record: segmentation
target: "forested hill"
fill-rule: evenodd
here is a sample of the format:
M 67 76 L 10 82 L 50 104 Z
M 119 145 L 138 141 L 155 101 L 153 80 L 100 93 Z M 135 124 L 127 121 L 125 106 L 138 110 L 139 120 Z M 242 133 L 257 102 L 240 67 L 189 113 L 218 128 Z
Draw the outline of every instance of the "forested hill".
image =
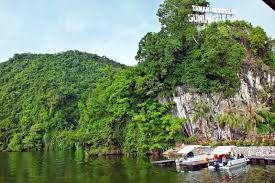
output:
M 69 51 L 56 54 L 32 54 L 28 53 L 22 54 L 16 54 L 6 62 L 0 63 L 0 129 L 0 146 L 2 149 L 7 148 L 7 142 L 11 143 L 10 150 L 19 150 L 23 149 L 34 148 L 38 149 L 42 148 L 42 140 L 46 141 L 50 136 L 54 136 L 54 133 L 67 129 L 75 129 L 79 120 L 82 101 L 84 101 L 93 90 L 95 84 L 107 75 L 125 66 L 111 60 L 105 57 L 101 57 L 97 55 L 85 53 L 77 51 Z M 48 136 L 44 136 L 44 133 L 50 133 Z M 36 136 L 32 136 L 35 132 Z M 13 141 L 10 140 L 13 136 Z

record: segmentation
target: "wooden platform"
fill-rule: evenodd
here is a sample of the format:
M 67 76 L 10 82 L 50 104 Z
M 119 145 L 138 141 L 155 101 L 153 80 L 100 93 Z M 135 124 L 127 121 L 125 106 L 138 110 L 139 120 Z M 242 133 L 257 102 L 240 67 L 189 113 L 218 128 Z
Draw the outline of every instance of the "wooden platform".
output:
M 183 169 L 194 170 L 199 170 L 208 166 L 208 163 L 203 161 L 198 161 L 194 162 L 189 162 L 181 164 L 180 165 Z M 154 161 L 153 164 L 157 166 L 171 166 L 175 165 L 175 160 L 163 160 L 161 161 Z
M 247 158 L 251 161 L 249 163 L 253 165 L 275 165 L 275 158 L 271 157 L 260 157 L 252 156 Z
M 208 167 L 208 162 L 202 161 L 198 161 L 194 162 L 188 162 L 180 164 L 180 167 L 184 168 L 182 169 L 193 170 L 200 170 L 200 169 Z
M 163 160 L 161 161 L 154 161 L 153 164 L 159 166 L 170 166 L 175 165 L 175 160 Z

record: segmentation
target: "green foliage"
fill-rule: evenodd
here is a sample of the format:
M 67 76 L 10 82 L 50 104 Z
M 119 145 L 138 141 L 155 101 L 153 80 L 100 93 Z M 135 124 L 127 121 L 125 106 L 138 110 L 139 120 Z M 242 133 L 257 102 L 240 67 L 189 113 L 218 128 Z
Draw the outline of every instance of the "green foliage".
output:
M 212 141 L 210 145 L 211 147 L 222 146 L 223 145 L 222 141 Z
M 41 150 L 43 145 L 42 144 L 42 136 L 44 128 L 43 127 L 41 124 L 36 124 L 32 125 L 28 133 L 22 141 L 23 147 L 25 149 L 30 150 Z
M 192 5 L 208 6 L 206 5 L 210 4 L 205 0 L 165 0 L 160 6 L 159 11 L 158 9 L 157 15 L 161 24 L 163 30 L 173 34 L 181 35 L 185 37 L 186 35 L 185 29 L 186 30 L 190 28 L 194 29 L 194 27 L 188 20 L 188 14 L 192 14 Z
M 260 27 L 253 28 L 252 25 L 243 21 L 213 23 L 205 28 L 201 29 L 188 21 L 188 14 L 192 13 L 191 5 L 207 5 L 207 1 L 177 0 L 166 0 L 160 7 L 157 14 L 161 24 L 161 30 L 156 33 L 148 33 L 140 41 L 136 58 L 139 62 L 139 66 L 143 68 L 142 71 L 144 75 L 148 75 L 152 78 L 151 80 L 153 91 L 152 96 L 162 96 L 169 95 L 177 85 L 186 85 L 194 88 L 199 92 L 203 93 L 212 92 L 223 92 L 225 96 L 231 96 L 240 88 L 240 81 L 239 76 L 241 67 L 244 63 L 247 53 L 252 53 L 252 55 L 258 58 L 271 67 L 274 65 L 274 55 L 271 51 L 271 44 L 264 31 Z
M 260 138 L 262 137 L 255 139 L 256 140 L 247 139 L 243 140 L 245 139 L 241 139 L 237 140 L 236 145 L 239 146 L 274 146 L 275 142 L 275 140 L 273 139 Z
M 142 146 L 137 148 L 137 149 L 141 148 L 144 153 L 149 150 L 160 149 L 166 149 L 175 143 L 175 139 L 177 138 L 177 135 L 180 135 L 179 131 L 181 131 L 184 120 L 172 116 L 169 112 L 169 107 L 160 105 L 157 101 L 150 99 L 137 105 L 138 109 L 138 113 L 134 116 L 133 122 L 137 124 L 137 129 L 138 133 L 142 134 L 140 138 Z M 130 139 L 132 134 L 127 134 L 130 135 Z M 128 149 L 127 145 L 125 148 Z M 126 136 L 127 141 L 128 136 Z
M 249 133 L 253 132 L 255 137 L 257 133 L 257 132 L 262 135 L 269 135 L 274 132 L 275 126 L 274 127 L 275 121 L 275 116 L 274 112 L 272 112 L 270 108 L 265 106 L 266 105 L 260 105 L 256 106 L 251 104 L 248 104 L 244 110 L 240 110 L 236 108 L 232 107 L 228 107 L 224 112 L 223 114 L 219 114 L 216 116 L 216 120 L 219 124 L 220 128 L 225 128 L 225 126 L 229 127 L 230 131 L 231 131 L 238 128 L 243 130 L 245 132 Z
M 259 111 L 259 115 L 263 118 L 264 118 L 264 122 L 260 123 L 257 123 L 257 129 L 260 134 L 270 134 L 275 132 L 275 113 L 269 110 L 271 109 L 262 109 Z
M 167 5 L 162 6 L 169 9 L 167 13 L 163 13 L 165 9 L 161 9 L 160 17 L 163 27 L 161 31 L 157 33 L 148 33 L 140 42 L 136 58 L 139 62 L 139 66 L 143 68 L 142 71 L 145 75 L 151 76 L 152 87 L 157 88 L 154 92 L 154 96 L 162 93 L 166 90 L 172 90 L 175 86 L 184 84 L 195 88 L 200 92 L 222 92 L 227 96 L 233 95 L 238 89 L 240 85 L 239 75 L 241 66 L 246 56 L 247 48 L 246 42 L 254 37 L 263 37 L 267 40 L 266 35 L 258 35 L 262 33 L 258 31 L 249 24 L 242 21 L 218 23 L 214 23 L 201 31 L 200 32 L 188 23 L 184 24 L 180 31 L 175 30 L 174 24 L 169 22 L 176 22 L 183 19 L 171 15 L 174 8 L 178 8 L 179 4 L 177 6 Z M 263 55 L 263 60 L 270 60 L 274 57 Z M 271 50 L 266 44 L 260 49 Z M 254 41 L 254 45 L 258 41 Z M 175 13 L 178 17 L 179 15 Z
M 271 70 L 275 71 L 274 70 L 275 66 L 275 59 L 274 44 L 274 40 L 268 38 L 264 30 L 260 27 L 254 27 L 256 28 L 251 28 L 250 34 L 248 36 L 249 47 L 250 47 L 254 55 L 254 56 L 262 58 L 260 60 L 260 64 L 264 64 L 263 63 L 269 66 Z
M 86 108 L 83 112 L 82 116 L 80 120 L 81 125 L 81 129 L 87 138 L 85 142 L 93 149 L 96 149 L 100 147 L 106 147 L 110 149 L 113 149 L 117 147 L 122 147 L 125 127 L 130 118 L 131 118 L 132 112 L 131 106 L 135 96 L 130 94 L 134 93 L 133 92 L 133 78 L 135 72 L 131 72 L 131 69 L 127 70 L 123 70 L 117 74 L 115 78 L 111 72 L 109 76 L 99 82 L 92 96 L 88 99 L 86 105 L 85 103 Z
M 174 86 L 179 83 L 179 78 L 176 77 L 175 71 L 178 66 L 177 64 L 181 63 L 182 59 L 186 54 L 188 50 L 195 46 L 194 37 L 197 37 L 198 32 L 195 26 L 188 22 L 188 16 L 192 11 L 192 5 L 196 4 L 199 5 L 205 5 L 208 3 L 203 0 L 167 0 L 162 4 L 161 4 L 157 14 L 159 18 L 161 25 L 161 31 L 156 33 L 148 33 L 140 40 L 139 47 L 136 58 L 139 63 L 139 67 L 142 67 L 142 71 L 144 75 L 148 75 L 151 77 L 152 85 L 151 83 L 152 88 L 156 88 L 152 96 L 170 94 L 170 92 L 166 92 L 173 90 Z
M 22 141 L 21 143 L 22 134 L 18 133 L 14 134 L 10 141 L 8 146 L 8 150 L 13 151 L 21 151 L 22 149 Z
M 156 81 L 152 88 L 157 88 L 155 94 L 165 89 L 161 83 L 165 83 L 168 78 L 172 76 L 175 59 L 173 54 L 173 50 L 181 48 L 181 43 L 176 40 L 168 39 L 166 35 L 162 33 L 149 33 L 140 41 L 139 45 L 140 49 L 138 51 L 136 58 L 142 66 L 145 73 L 153 78 L 152 82 Z
M 101 81 L 97 86 L 92 96 L 88 100 L 86 104 L 87 108 L 82 116 L 80 129 L 85 135 L 87 137 L 84 143 L 88 144 L 89 152 L 94 153 L 98 153 L 98 148 L 102 149 L 99 153 L 112 152 L 118 149 L 123 149 L 125 153 L 132 152 L 142 153 L 150 150 L 161 149 L 165 149 L 173 145 L 180 133 L 184 120 L 173 117 L 170 113 L 171 105 L 161 105 L 157 100 L 147 97 L 142 84 L 146 78 L 139 75 L 139 68 L 129 68 L 122 70 L 113 76 L 112 74 Z
M 206 102 L 202 101 L 201 102 L 195 103 L 194 107 L 195 113 L 193 117 L 193 122 L 197 122 L 199 120 L 206 120 L 208 123 L 210 119 L 211 106 Z
M 261 27 L 254 27 L 256 28 L 252 29 L 251 33 L 250 33 L 248 38 L 249 42 L 251 48 L 255 55 L 256 54 L 263 55 L 266 50 L 266 45 L 268 40 L 267 39 L 266 33 L 264 31 Z
M 241 44 L 231 36 L 230 30 L 228 27 L 227 23 L 221 23 L 217 24 L 213 24 L 208 27 L 202 31 L 200 41 L 199 39 L 200 44 L 192 49 L 183 59 L 179 65 L 176 70 L 177 75 L 182 76 L 178 82 L 196 88 L 200 92 L 223 92 L 226 96 L 234 94 L 240 86 L 240 82 L 238 76 L 240 71 L 240 67 L 242 63 L 245 56 L 245 50 L 243 45 Z M 234 27 L 234 23 L 230 26 Z
M 194 135 L 193 135 L 189 137 L 184 137 L 183 140 L 184 143 L 187 144 L 192 144 L 190 145 L 195 144 L 201 143 L 200 142 L 200 140 L 198 136 Z
M 45 147 L 47 148 L 55 146 L 54 140 L 62 131 L 73 130 L 77 128 L 80 116 L 80 104 L 85 101 L 93 90 L 98 80 L 106 76 L 104 69 L 107 67 L 114 72 L 123 66 L 104 57 L 77 51 L 69 51 L 57 54 L 16 54 L 6 62 L 0 64 L 0 107 L 0 143 L 2 147 L 7 148 L 12 151 L 25 150 L 39 150 Z

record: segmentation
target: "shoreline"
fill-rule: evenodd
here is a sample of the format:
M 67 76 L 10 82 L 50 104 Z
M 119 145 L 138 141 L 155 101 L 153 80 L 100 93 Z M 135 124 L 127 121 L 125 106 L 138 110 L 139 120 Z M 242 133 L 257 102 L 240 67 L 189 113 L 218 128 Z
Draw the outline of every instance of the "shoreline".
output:
M 237 147 L 242 154 L 247 157 L 255 156 L 256 157 L 274 158 L 275 158 L 275 146 L 237 146 Z M 182 148 L 180 147 L 176 147 L 172 149 L 170 149 L 162 153 L 163 156 L 168 157 L 172 157 L 179 156 L 181 155 L 176 152 Z M 204 148 L 198 153 L 201 154 L 210 154 L 211 152 L 215 147 L 210 147 L 208 148 Z
M 175 147 L 163 152 L 159 151 L 155 152 L 149 152 L 140 154 L 135 152 L 136 153 L 124 153 L 120 151 L 119 152 L 115 152 L 95 153 L 90 153 L 84 150 L 83 151 L 86 157 L 96 157 L 100 156 L 104 157 L 119 156 L 148 156 L 148 157 L 152 156 L 156 156 L 171 157 L 177 157 L 181 156 L 181 155 L 177 153 L 180 149 L 184 147 L 184 146 L 180 147 Z M 247 157 L 258 157 L 271 158 L 275 158 L 275 146 L 237 146 L 237 147 L 242 154 Z M 207 146 L 204 147 L 206 148 L 201 148 L 198 152 L 198 154 L 210 154 L 215 147 Z M 41 150 L 40 152 L 59 151 L 61 150 Z M 14 152 L 16 151 L 0 151 L 3 153 L 7 153 Z M 21 152 L 37 152 L 39 151 L 18 151 Z M 70 151 L 76 151 L 74 150 L 67 150 Z

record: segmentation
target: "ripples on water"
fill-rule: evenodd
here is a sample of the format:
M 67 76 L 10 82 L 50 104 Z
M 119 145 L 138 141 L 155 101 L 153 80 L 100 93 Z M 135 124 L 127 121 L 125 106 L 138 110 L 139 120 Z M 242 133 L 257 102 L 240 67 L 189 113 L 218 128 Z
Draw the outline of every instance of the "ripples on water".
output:
M 230 171 L 211 171 L 207 169 L 204 169 L 200 171 L 186 171 L 173 167 L 167 168 L 163 168 L 152 166 L 149 159 L 145 157 L 143 158 L 112 157 L 100 158 L 85 158 L 83 152 L 78 151 L 76 152 L 58 152 L 6 153 L 0 153 L 0 183 L 26 182 L 35 183 L 41 183 L 45 182 L 54 183 L 70 182 L 83 183 L 87 182 L 104 183 L 114 183 L 135 182 L 144 183 L 148 182 L 157 183 L 165 183 L 200 182 L 245 182 L 249 183 L 258 182 L 275 182 L 275 166 L 268 166 L 264 167 L 260 166 L 246 166 Z

